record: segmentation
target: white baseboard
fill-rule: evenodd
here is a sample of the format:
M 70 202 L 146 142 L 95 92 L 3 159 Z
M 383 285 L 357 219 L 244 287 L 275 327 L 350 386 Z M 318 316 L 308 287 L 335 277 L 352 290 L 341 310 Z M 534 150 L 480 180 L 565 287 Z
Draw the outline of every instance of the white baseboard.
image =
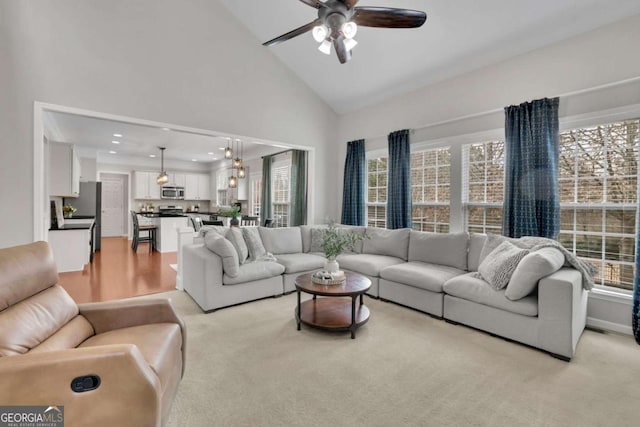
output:
M 633 330 L 631 326 L 625 325 L 588 317 L 586 322 L 587 326 L 605 330 L 624 334 L 629 335 L 633 335 Z

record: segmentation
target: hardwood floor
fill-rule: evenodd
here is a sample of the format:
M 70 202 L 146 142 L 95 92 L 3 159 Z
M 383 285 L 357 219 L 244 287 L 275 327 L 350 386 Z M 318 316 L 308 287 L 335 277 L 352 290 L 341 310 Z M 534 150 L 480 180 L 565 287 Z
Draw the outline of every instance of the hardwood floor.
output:
M 59 273 L 59 283 L 72 297 L 78 303 L 106 301 L 167 291 L 175 289 L 176 279 L 176 273 L 169 265 L 177 263 L 177 252 L 155 252 L 149 253 L 148 244 L 144 243 L 139 244 L 137 253 L 130 248 L 130 241 L 123 237 L 102 238 L 101 251 L 95 253 L 93 263 L 88 264 L 83 271 L 63 273 Z

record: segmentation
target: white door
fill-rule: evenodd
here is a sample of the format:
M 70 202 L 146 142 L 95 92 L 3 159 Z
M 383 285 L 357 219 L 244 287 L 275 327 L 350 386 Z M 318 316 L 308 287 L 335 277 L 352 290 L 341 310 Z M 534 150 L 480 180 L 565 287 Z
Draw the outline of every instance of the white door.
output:
M 126 217 L 125 206 L 126 208 L 125 198 L 127 179 L 127 175 L 111 174 L 101 174 L 102 188 L 102 237 L 122 236 L 126 234 L 125 227 L 126 221 Z

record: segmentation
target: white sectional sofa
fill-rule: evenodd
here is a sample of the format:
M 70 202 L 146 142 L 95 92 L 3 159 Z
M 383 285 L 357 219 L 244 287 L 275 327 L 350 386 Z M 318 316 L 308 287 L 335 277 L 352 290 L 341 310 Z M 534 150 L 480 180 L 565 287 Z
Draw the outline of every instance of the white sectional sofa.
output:
M 575 269 L 563 266 L 557 271 L 539 280 L 536 290 L 521 298 L 513 301 L 505 296 L 505 289 L 495 290 L 477 274 L 481 255 L 487 236 L 482 234 L 452 233 L 446 234 L 418 232 L 410 229 L 388 230 L 351 226 L 350 230 L 368 236 L 350 253 L 345 253 L 338 257 L 341 269 L 360 273 L 371 279 L 370 296 L 397 303 L 455 323 L 459 323 L 544 350 L 561 359 L 568 360 L 574 355 L 577 343 L 586 323 L 587 292 L 583 287 L 581 274 Z M 294 281 L 297 275 L 322 269 L 325 257 L 318 250 L 314 225 L 288 228 L 258 228 L 265 249 L 276 259 L 257 261 L 247 261 L 239 266 L 234 278 L 225 272 L 223 259 L 209 249 L 201 237 L 182 247 L 180 272 L 184 289 L 205 312 L 261 298 L 281 295 L 295 290 Z

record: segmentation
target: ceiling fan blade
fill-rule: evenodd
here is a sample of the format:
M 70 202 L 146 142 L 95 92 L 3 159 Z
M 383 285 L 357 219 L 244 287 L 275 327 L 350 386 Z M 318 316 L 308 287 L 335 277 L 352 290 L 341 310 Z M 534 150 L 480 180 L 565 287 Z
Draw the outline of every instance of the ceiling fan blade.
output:
M 358 2 L 360 0 L 337 0 L 339 1 L 347 6 L 348 9 L 350 9 L 354 7 Z
M 280 36 L 268 41 L 262 44 L 265 46 L 270 46 L 275 45 L 293 38 L 297 36 L 305 33 L 313 29 L 313 28 L 321 23 L 320 19 L 316 19 L 316 20 L 309 23 L 300 27 Z
M 324 6 L 324 2 L 323 4 L 320 0 L 299 0 L 302 2 L 308 5 L 317 9 L 319 9 Z
M 356 7 L 352 20 L 359 26 L 372 27 L 399 28 L 413 28 L 420 27 L 426 20 L 427 16 L 425 12 L 408 9 L 387 8 L 381 7 Z
M 344 42 L 345 38 L 342 34 L 340 36 L 334 39 L 333 43 L 336 53 L 341 64 L 348 62 L 351 58 L 351 51 L 347 50 Z

